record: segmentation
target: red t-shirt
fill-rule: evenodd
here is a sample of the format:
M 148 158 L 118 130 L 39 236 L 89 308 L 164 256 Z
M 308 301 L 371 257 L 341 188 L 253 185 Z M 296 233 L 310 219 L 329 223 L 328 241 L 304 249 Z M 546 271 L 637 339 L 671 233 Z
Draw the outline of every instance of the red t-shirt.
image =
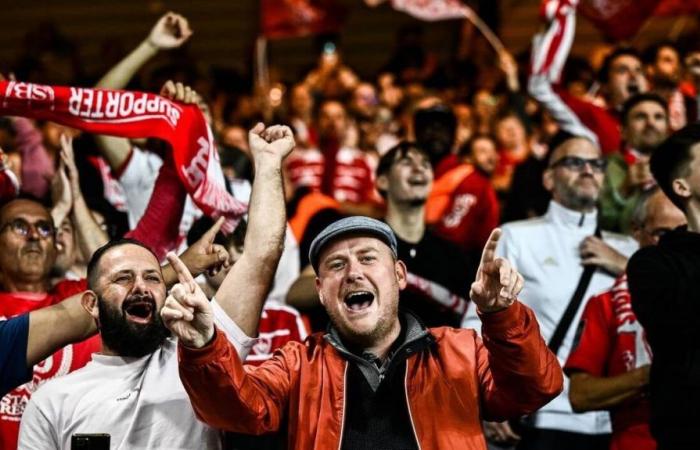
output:
M 259 332 L 258 339 L 245 360 L 245 364 L 255 365 L 259 365 L 271 357 L 275 351 L 291 341 L 303 342 L 308 335 L 306 327 L 297 311 L 289 306 L 272 304 L 266 304 L 263 310 L 259 325 Z
M 374 187 L 374 174 L 377 162 L 368 154 L 360 150 L 347 147 L 343 147 L 337 151 L 335 164 L 332 165 L 334 172 L 332 183 L 332 192 L 325 193 L 340 202 L 359 203 L 377 203 L 381 200 Z M 295 190 L 305 186 L 313 191 L 321 191 L 326 167 L 324 155 L 321 151 L 315 148 L 296 148 L 286 161 L 285 170 Z
M 500 209 L 496 193 L 489 179 L 478 170 L 474 170 L 461 181 L 451 194 L 448 206 L 444 211 L 439 221 L 435 222 L 432 230 L 439 236 L 458 245 L 463 250 L 467 252 L 476 251 L 481 251 L 486 242 L 491 231 L 499 224 L 500 216 Z
M 0 401 L 0 450 L 11 450 L 16 449 L 21 416 L 32 394 L 42 384 L 49 379 L 64 375 L 81 368 L 91 360 L 92 353 L 99 351 L 101 344 L 97 335 L 80 343 L 69 345 L 58 351 L 34 367 L 33 379 L 5 395 Z M 65 280 L 60 282 L 48 293 L 15 292 L 17 293 L 0 292 L 0 319 L 11 318 L 21 314 L 55 304 L 72 295 L 87 289 L 86 280 L 74 281 Z
M 626 274 L 617 279 L 612 289 L 592 298 L 587 304 L 582 317 L 577 335 L 578 341 L 568 359 L 564 368 L 567 373 L 574 371 L 582 371 L 597 377 L 615 376 L 651 363 L 651 352 L 647 343 L 644 332 L 632 309 L 627 283 Z M 615 450 L 653 450 L 657 447 L 649 429 L 650 408 L 648 398 L 637 398 L 628 400 L 611 411 L 613 434 L 610 449 Z

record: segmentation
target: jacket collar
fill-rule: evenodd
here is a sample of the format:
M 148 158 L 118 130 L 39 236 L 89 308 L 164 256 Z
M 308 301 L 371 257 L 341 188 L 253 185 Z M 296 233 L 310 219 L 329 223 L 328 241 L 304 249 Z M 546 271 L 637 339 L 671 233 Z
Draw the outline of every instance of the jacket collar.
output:
M 420 322 L 418 318 L 408 311 L 399 312 L 401 321 L 402 331 L 397 341 L 393 345 L 388 357 L 378 366 L 376 357 L 368 353 L 359 355 L 349 350 L 343 343 L 338 332 L 333 326 L 329 326 L 328 332 L 324 335 L 324 339 L 345 359 L 356 364 L 374 391 L 376 391 L 389 369 L 412 354 L 419 352 L 431 344 L 434 340 L 428 329 Z
M 597 209 L 591 212 L 584 213 L 582 212 L 572 210 L 565 207 L 553 200 L 551 200 L 547 211 L 544 217 L 549 221 L 557 225 L 568 227 L 573 227 L 588 231 L 592 234 L 595 230 L 597 225 Z

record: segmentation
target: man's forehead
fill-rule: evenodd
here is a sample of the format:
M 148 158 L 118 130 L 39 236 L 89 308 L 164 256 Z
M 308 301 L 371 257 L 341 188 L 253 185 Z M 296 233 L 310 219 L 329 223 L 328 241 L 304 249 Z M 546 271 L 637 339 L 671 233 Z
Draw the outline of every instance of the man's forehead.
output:
M 48 219 L 51 217 L 49 212 L 45 207 L 38 203 L 30 200 L 16 200 L 5 206 L 2 210 L 2 220 L 7 221 L 19 218 L 44 218 Z
M 147 270 L 156 270 L 160 271 L 160 266 L 154 255 L 148 250 L 138 245 L 132 244 L 123 244 L 108 250 L 102 257 L 100 261 L 100 270 L 102 274 L 108 274 L 128 270 L 139 272 Z
M 405 151 L 401 152 L 397 152 L 393 162 L 398 162 L 405 159 L 415 159 L 419 161 L 429 161 L 429 156 L 422 151 L 415 147 L 410 147 Z
M 578 137 L 570 139 L 555 150 L 553 161 L 555 161 L 563 157 L 569 156 L 573 156 L 587 158 L 592 158 L 599 157 L 601 154 L 600 150 L 591 142 L 587 139 Z
M 634 106 L 629 112 L 633 113 L 645 111 L 650 111 L 666 113 L 665 109 L 658 103 L 655 101 L 649 100 L 647 101 L 643 101 Z
M 612 62 L 612 66 L 631 66 L 635 67 L 637 66 L 641 66 L 641 62 L 639 58 L 635 56 L 628 54 L 621 54 L 615 58 Z
M 378 250 L 385 248 L 391 252 L 390 248 L 381 240 L 375 237 L 361 234 L 352 234 L 337 238 L 326 245 L 321 254 L 321 261 L 340 252 L 351 251 L 355 251 L 367 249 Z

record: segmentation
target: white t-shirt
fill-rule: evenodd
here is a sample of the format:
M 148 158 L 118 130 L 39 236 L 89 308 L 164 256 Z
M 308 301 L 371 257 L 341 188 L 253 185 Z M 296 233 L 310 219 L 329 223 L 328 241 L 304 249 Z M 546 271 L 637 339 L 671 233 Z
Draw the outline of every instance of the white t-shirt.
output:
M 24 450 L 57 449 L 71 450 L 71 436 L 77 433 L 106 433 L 111 436 L 110 449 L 130 450 L 145 449 L 221 449 L 221 433 L 196 419 L 188 396 L 179 378 L 176 340 L 170 337 L 158 350 L 141 358 L 127 358 L 94 354 L 91 362 L 81 369 L 45 384 L 34 394 L 25 411 L 21 424 L 18 448 Z M 257 340 L 245 335 L 216 302 L 212 301 L 216 325 L 223 330 L 243 359 Z

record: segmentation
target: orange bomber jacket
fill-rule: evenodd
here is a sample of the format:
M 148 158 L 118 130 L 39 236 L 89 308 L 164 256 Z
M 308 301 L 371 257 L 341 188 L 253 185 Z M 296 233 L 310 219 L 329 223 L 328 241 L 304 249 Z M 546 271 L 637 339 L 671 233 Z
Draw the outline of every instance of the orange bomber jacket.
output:
M 533 412 L 561 393 L 563 382 L 562 370 L 555 356 L 550 352 L 542 338 L 533 312 L 518 301 L 505 310 L 481 316 L 483 341 L 474 330 L 443 327 L 430 329 L 434 344 L 409 356 L 406 361 L 405 389 L 412 426 L 421 450 L 470 449 L 487 449 L 481 426 L 481 420 L 505 420 Z M 342 442 L 345 404 L 350 400 L 344 396 L 348 362 L 320 333 L 310 336 L 304 343 L 292 342 L 276 352 L 272 359 L 257 367 L 243 366 L 234 348 L 218 329 L 214 341 L 200 350 L 179 346 L 180 375 L 198 418 L 214 428 L 250 434 L 261 434 L 277 431 L 286 417 L 288 421 L 288 448 L 293 449 L 339 449 Z

